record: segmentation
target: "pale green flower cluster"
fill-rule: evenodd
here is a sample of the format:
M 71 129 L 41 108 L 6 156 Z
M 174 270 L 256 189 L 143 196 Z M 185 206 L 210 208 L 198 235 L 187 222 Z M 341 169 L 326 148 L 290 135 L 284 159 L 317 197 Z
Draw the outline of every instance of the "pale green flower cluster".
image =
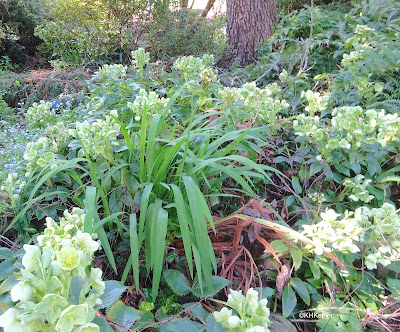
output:
M 369 192 L 367 188 L 368 186 L 372 181 L 371 179 L 365 179 L 364 175 L 360 174 L 357 174 L 353 179 L 347 178 L 344 180 L 343 185 L 346 189 L 346 194 L 350 194 L 348 198 L 356 202 L 361 201 L 365 203 L 367 203 L 374 199 L 374 196 L 369 194 Z
M 315 248 L 309 245 L 306 246 L 310 251 L 314 251 L 318 255 L 323 255 L 323 249 L 328 251 L 332 251 L 332 248 L 343 253 L 354 253 L 359 252 L 359 249 L 355 243 L 359 240 L 360 233 L 363 231 L 356 220 L 348 219 L 347 218 L 337 219 L 341 216 L 331 209 L 326 209 L 326 211 L 320 214 L 322 220 L 318 223 L 310 225 L 303 225 L 304 231 L 302 233 L 314 241 L 317 245 Z
M 50 126 L 46 129 L 46 135 L 49 139 L 51 141 L 57 144 L 58 148 L 61 149 L 61 144 L 67 142 L 70 137 L 69 131 L 67 127 L 66 128 L 63 122 L 59 122 L 54 125 Z
M 214 56 L 206 54 L 201 58 L 190 56 L 185 56 L 180 58 L 176 60 L 173 66 L 173 69 L 178 70 L 185 81 L 192 81 L 199 82 L 203 79 L 209 80 L 217 77 L 211 68 L 214 62 Z M 203 78 L 200 76 L 203 75 Z
M 251 288 L 247 292 L 246 296 L 242 295 L 242 291 L 235 291 L 231 289 L 228 298 L 227 304 L 231 309 L 224 307 L 220 312 L 214 312 L 214 319 L 230 331 L 243 332 L 269 332 L 268 326 L 269 326 L 271 322 L 269 318 L 270 311 L 267 307 L 267 299 L 262 299 L 260 300 L 258 292 Z
M 367 78 L 365 77 L 361 77 L 354 82 L 354 86 L 359 94 L 365 98 L 368 99 L 372 98 L 376 93 L 379 93 L 383 91 L 383 83 L 378 82 L 378 83 L 369 82 Z
M 209 86 L 212 83 L 217 81 L 217 76 L 213 69 L 211 68 L 205 68 L 201 73 L 200 75 L 201 85 L 205 87 Z
M 70 213 L 66 210 L 58 225 L 52 218 L 47 218 L 47 227 L 44 235 L 39 237 L 39 245 L 24 245 L 25 254 L 22 259 L 23 268 L 17 275 L 18 282 L 11 290 L 11 300 L 18 303 L 14 307 L 7 310 L 0 318 L 0 326 L 4 328 L 4 332 L 28 331 L 55 332 L 87 331 L 99 332 L 100 328 L 92 322 L 95 316 L 94 306 L 101 304 L 100 296 L 104 291 L 105 285 L 101 278 L 103 272 L 97 268 L 90 268 L 94 252 L 99 249 L 99 244 L 87 233 L 82 233 L 84 216 L 83 210 L 76 208 Z M 77 284 L 78 278 L 82 278 Z
M 309 141 L 314 142 L 312 141 L 318 142 L 323 141 L 328 138 L 329 134 L 328 127 L 323 126 L 321 122 L 321 118 L 318 116 L 310 116 L 303 114 L 299 114 L 293 122 L 293 127 L 296 132 L 296 135 L 304 137 Z
M 354 32 L 354 35 L 346 41 L 346 48 L 353 48 L 355 49 L 348 54 L 344 54 L 341 63 L 342 67 L 347 70 L 352 74 L 359 76 L 354 79 L 353 85 L 358 94 L 368 100 L 373 98 L 375 94 L 381 93 L 383 89 L 383 84 L 381 83 L 370 82 L 368 73 L 361 74 L 362 70 L 361 71 L 360 63 L 365 59 L 367 52 L 372 51 L 371 41 L 376 39 L 377 35 L 374 29 L 364 25 L 357 25 Z
M 161 98 L 156 92 L 152 91 L 148 93 L 145 89 L 141 89 L 134 102 L 128 102 L 127 105 L 133 113 L 133 118 L 137 121 L 141 121 L 143 116 L 143 112 L 146 112 L 148 120 L 155 114 L 162 114 L 169 100 L 168 98 Z
M 35 142 L 29 142 L 26 147 L 26 151 L 23 157 L 27 162 L 27 170 L 26 177 L 29 177 L 31 173 L 38 167 L 45 168 L 48 164 L 52 170 L 54 168 L 58 165 L 55 162 L 55 155 L 58 151 L 58 146 L 56 142 L 51 140 L 46 137 L 41 137 Z
M 309 193 L 308 196 L 311 200 L 314 203 L 319 205 L 322 204 L 325 200 L 324 194 L 323 193 L 313 192 L 314 193 Z
M 132 64 L 136 66 L 138 69 L 140 75 L 143 76 L 143 70 L 145 65 L 149 63 L 150 59 L 150 54 L 143 49 L 144 48 L 140 48 L 135 51 L 132 51 L 131 54 L 133 59 L 132 60 Z
M 1 193 L 2 192 L 6 192 L 11 201 L 11 205 L 16 208 L 16 205 L 19 200 L 20 196 L 19 194 L 23 188 L 24 188 L 26 183 L 19 180 L 18 179 L 18 175 L 15 173 L 9 173 L 4 183 L 0 188 Z
M 323 255 L 323 249 L 330 251 L 334 249 L 343 253 L 361 253 L 365 259 L 365 263 L 368 269 L 373 269 L 377 268 L 377 263 L 387 266 L 392 262 L 400 260 L 400 218 L 394 206 L 388 203 L 384 203 L 381 208 L 374 208 L 362 207 L 357 209 L 353 212 L 346 212 L 343 216 L 330 209 L 321 214 L 322 221 L 313 225 L 303 225 L 305 231 L 302 233 L 318 244 L 316 248 L 307 245 L 308 249 L 318 255 Z
M 352 51 L 348 54 L 344 54 L 342 59 L 341 64 L 344 69 L 349 70 L 352 74 L 356 74 L 360 71 L 358 65 L 360 61 L 364 59 L 365 55 L 363 50 L 354 50 L 356 51 Z
M 51 121 L 55 119 L 55 111 L 50 108 L 51 104 L 41 101 L 40 104 L 35 103 L 26 111 L 25 118 L 29 127 L 34 128 L 45 128 Z
M 239 101 L 241 101 L 246 109 L 247 112 L 251 114 L 255 118 L 261 119 L 272 125 L 275 124 L 277 112 L 278 113 L 289 106 L 285 100 L 275 99 L 280 96 L 280 88 L 275 84 L 269 85 L 263 89 L 258 88 L 254 82 L 245 84 L 240 88 L 228 88 L 220 89 L 219 92 L 222 98 L 228 107 L 233 105 Z
M 348 106 L 335 109 L 332 113 L 331 126 L 324 125 L 319 116 L 310 117 L 303 114 L 298 115 L 293 122 L 293 126 L 298 136 L 304 136 L 308 140 L 316 143 L 322 147 L 321 153 L 327 161 L 331 160 L 329 152 L 339 148 L 357 151 L 367 145 L 377 142 L 384 147 L 390 142 L 396 142 L 400 133 L 400 119 L 397 114 L 386 114 L 384 110 L 377 112 L 374 110 L 369 110 L 365 111 L 359 106 L 352 107 Z
M 106 159 L 109 163 L 113 163 L 113 146 L 118 145 L 117 136 L 120 132 L 120 125 L 111 117 L 105 114 L 104 119 L 97 120 L 91 124 L 87 121 L 81 122 L 77 122 L 75 128 L 69 130 L 69 134 L 74 137 L 81 140 L 81 142 L 87 151 L 87 153 L 95 158 L 102 157 Z M 117 117 L 117 111 L 112 111 L 109 113 L 116 117 Z M 84 155 L 83 148 L 79 155 Z
M 347 39 L 345 44 L 347 48 L 348 47 L 351 46 L 355 48 L 372 48 L 369 44 L 371 40 L 375 37 L 376 34 L 374 29 L 369 27 L 365 25 L 357 25 L 354 31 L 354 35 L 348 39 Z
M 92 78 L 96 81 L 106 81 L 111 79 L 114 80 L 127 77 L 126 76 L 127 71 L 127 67 L 120 64 L 108 65 L 106 64 L 99 68 L 99 69 L 96 73 L 95 71 L 95 76 Z
M 377 262 L 385 266 L 389 265 L 391 262 L 400 260 L 400 217 L 392 204 L 384 203 L 381 208 L 376 208 L 370 209 L 366 207 L 355 210 L 355 218 L 360 219 L 359 223 L 365 229 L 363 241 L 360 245 L 360 247 L 366 256 L 365 263 L 368 269 L 373 269 L 377 268 Z
M 310 90 L 306 91 L 301 92 L 301 98 L 305 98 L 308 102 L 308 106 L 305 107 L 306 112 L 308 112 L 311 117 L 315 116 L 315 112 L 320 112 L 326 109 L 328 103 L 329 97 L 329 95 L 327 95 L 321 96 L 319 92 L 314 92 Z

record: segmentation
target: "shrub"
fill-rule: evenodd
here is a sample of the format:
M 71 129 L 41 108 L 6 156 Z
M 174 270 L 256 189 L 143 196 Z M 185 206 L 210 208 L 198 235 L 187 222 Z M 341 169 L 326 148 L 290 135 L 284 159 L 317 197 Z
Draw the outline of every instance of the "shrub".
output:
M 154 20 L 142 23 L 145 30 L 145 34 L 141 41 L 147 46 L 146 48 L 156 59 L 167 59 L 171 57 L 187 56 L 191 55 L 195 56 L 199 56 L 205 53 L 213 54 L 217 57 L 221 57 L 226 48 L 224 30 L 225 21 L 221 18 L 217 18 L 211 21 L 205 18 L 199 17 L 197 12 L 185 9 L 177 11 L 168 11 L 161 12 L 155 15 Z
M 6 0 L 0 2 L 0 55 L 8 54 L 12 60 L 18 62 L 24 62 L 26 53 L 33 53 L 39 41 L 33 34 L 34 29 L 43 19 L 45 15 L 44 0 Z
M 157 59 L 175 57 L 185 55 L 199 55 L 205 53 L 211 53 L 221 57 L 225 47 L 225 43 L 223 30 L 224 22 L 221 18 L 212 21 L 199 17 L 197 12 L 189 10 L 176 10 L 172 11 L 159 2 L 154 2 L 152 12 L 147 12 L 147 4 L 139 0 L 128 3 L 124 0 L 114 1 L 102 0 L 95 3 L 87 0 L 83 1 L 70 0 L 64 1 L 58 1 L 49 4 L 49 15 L 47 20 L 41 25 L 35 28 L 35 35 L 44 41 L 38 49 L 48 57 L 55 68 L 62 69 L 84 65 L 90 65 L 118 60 L 121 61 L 123 56 L 130 58 L 132 50 L 137 48 L 139 44 L 149 50 Z

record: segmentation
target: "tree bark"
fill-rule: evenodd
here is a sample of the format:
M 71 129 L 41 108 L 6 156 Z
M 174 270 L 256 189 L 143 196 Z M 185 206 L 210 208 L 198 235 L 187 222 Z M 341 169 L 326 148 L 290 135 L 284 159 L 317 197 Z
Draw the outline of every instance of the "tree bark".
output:
M 209 12 L 212 8 L 216 0 L 208 0 L 207 4 L 201 15 L 201 17 L 205 17 L 207 16 Z
M 181 0 L 181 8 L 187 8 L 188 6 L 189 0 Z
M 276 18 L 276 7 L 275 0 L 227 0 L 227 36 L 228 42 L 231 47 L 233 57 L 239 61 L 241 65 L 246 65 L 254 61 L 256 57 L 256 53 L 257 43 L 262 43 L 267 38 L 272 35 L 272 28 Z

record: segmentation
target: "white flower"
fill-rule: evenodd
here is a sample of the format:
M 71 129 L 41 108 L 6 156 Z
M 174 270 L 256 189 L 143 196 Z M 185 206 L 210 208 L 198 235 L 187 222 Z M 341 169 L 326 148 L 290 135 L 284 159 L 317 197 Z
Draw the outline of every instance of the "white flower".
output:
M 322 213 L 321 214 L 322 219 L 330 221 L 335 221 L 340 215 L 335 212 L 334 210 L 330 209 L 326 209 L 326 211 Z
M 253 326 L 253 327 L 245 329 L 244 332 L 268 332 L 271 331 L 267 328 L 262 326 Z
M 32 294 L 32 288 L 27 284 L 23 281 L 21 281 L 12 288 L 10 293 L 12 302 L 22 301 L 24 302 L 29 300 Z
M 240 326 L 242 322 L 242 320 L 237 316 L 233 315 L 228 318 L 227 322 L 229 326 L 229 327 L 234 329 Z
M 27 330 L 27 328 L 22 325 L 21 326 L 21 321 L 17 319 L 17 317 L 21 312 L 18 310 L 13 308 L 9 308 L 4 314 L 0 316 L 0 327 L 4 327 L 4 332 L 23 332 Z
M 229 309 L 225 307 L 223 307 L 220 312 L 216 311 L 215 311 L 213 315 L 214 315 L 215 320 L 220 323 L 222 322 L 226 322 L 228 319 L 232 314 L 232 310 Z
M 41 251 L 39 247 L 38 246 L 30 245 L 24 245 L 23 247 L 26 253 L 25 254 L 22 259 L 22 263 L 28 272 L 31 272 L 35 270 L 38 266 L 40 261 L 41 255 Z

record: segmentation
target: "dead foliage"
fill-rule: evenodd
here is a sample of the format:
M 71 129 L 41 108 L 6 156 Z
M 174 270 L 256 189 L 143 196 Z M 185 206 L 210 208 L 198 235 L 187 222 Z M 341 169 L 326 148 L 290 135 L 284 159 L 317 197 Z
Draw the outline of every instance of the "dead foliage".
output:
M 276 283 L 278 290 L 278 296 L 282 293 L 283 289 L 290 280 L 290 273 L 291 267 L 289 261 L 283 260 L 278 256 L 269 243 L 275 239 L 281 239 L 290 246 L 295 246 L 285 235 L 312 246 L 316 246 L 311 240 L 288 227 L 286 227 L 274 222 L 275 215 L 273 210 L 265 208 L 256 199 L 252 199 L 245 205 L 233 214 L 224 218 L 214 218 L 216 230 L 216 234 L 210 229 L 209 233 L 214 251 L 218 259 L 218 265 L 219 275 L 231 281 L 245 292 L 251 287 L 261 286 L 262 280 L 260 276 L 259 267 L 276 270 L 278 271 L 278 277 Z M 271 259 L 268 261 L 256 262 L 254 258 L 266 254 L 269 258 L 273 258 L 277 264 L 271 264 Z M 324 254 L 342 268 L 347 269 L 335 256 L 328 252 L 324 252 Z

